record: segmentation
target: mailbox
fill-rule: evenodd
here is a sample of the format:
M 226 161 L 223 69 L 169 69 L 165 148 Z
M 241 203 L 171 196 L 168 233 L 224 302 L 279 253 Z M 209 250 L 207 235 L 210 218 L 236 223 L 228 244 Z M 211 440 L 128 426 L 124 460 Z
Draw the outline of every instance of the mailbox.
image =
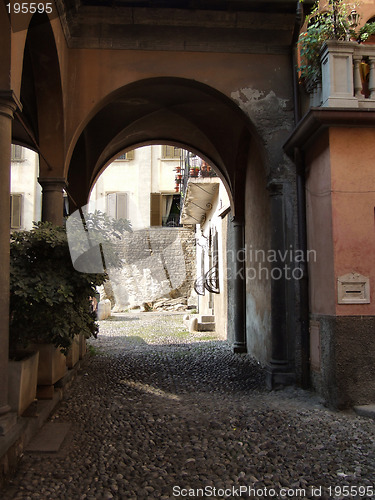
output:
M 363 304 L 370 303 L 370 289 L 369 278 L 354 272 L 338 277 L 337 283 L 338 301 L 339 304 Z

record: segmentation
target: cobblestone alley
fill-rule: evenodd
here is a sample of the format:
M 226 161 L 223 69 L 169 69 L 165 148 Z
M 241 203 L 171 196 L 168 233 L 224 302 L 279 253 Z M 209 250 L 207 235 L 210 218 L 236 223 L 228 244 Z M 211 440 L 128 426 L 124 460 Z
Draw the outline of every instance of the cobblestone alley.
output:
M 51 422 L 70 422 L 72 431 L 59 452 L 53 455 L 26 453 L 15 478 L 0 496 L 4 499 L 98 499 L 247 498 L 375 498 L 375 422 L 350 412 L 340 413 L 328 410 L 311 394 L 295 389 L 268 393 L 264 388 L 264 375 L 260 367 L 244 355 L 234 355 L 226 343 L 207 333 L 189 334 L 184 328 L 181 315 L 157 315 L 153 313 L 117 315 L 101 323 L 98 339 L 90 342 L 94 352 L 85 363 L 78 378 L 51 418 Z

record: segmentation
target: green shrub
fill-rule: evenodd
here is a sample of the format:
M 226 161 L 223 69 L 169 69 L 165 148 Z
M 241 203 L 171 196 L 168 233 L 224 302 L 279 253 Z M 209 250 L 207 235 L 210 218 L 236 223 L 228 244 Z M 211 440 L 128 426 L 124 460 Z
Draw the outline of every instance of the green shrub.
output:
M 10 347 L 11 351 L 31 343 L 52 343 L 66 354 L 75 335 L 81 333 L 87 338 L 96 335 L 98 330 L 95 313 L 92 311 L 90 299 L 96 293 L 96 286 L 101 285 L 107 278 L 106 274 L 86 274 L 76 271 L 72 266 L 65 228 L 55 226 L 50 223 L 37 223 L 32 231 L 20 231 L 11 233 L 10 304 Z
M 375 23 L 367 23 L 357 31 L 354 27 L 350 25 L 348 19 L 352 6 L 343 0 L 333 0 L 329 3 L 331 11 L 323 11 L 319 0 L 317 0 L 311 13 L 307 18 L 308 23 L 305 31 L 300 34 L 298 44 L 301 61 L 298 71 L 302 80 L 321 79 L 321 70 L 320 55 L 322 47 L 327 40 L 337 40 L 341 41 L 350 40 L 360 43 L 365 42 L 371 34 L 375 34 Z

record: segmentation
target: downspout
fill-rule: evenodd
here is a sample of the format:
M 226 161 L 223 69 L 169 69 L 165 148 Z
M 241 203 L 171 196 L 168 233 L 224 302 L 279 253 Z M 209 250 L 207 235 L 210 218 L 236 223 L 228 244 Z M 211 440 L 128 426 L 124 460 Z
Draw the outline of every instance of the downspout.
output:
M 297 147 L 294 151 L 294 161 L 296 169 L 297 208 L 298 226 L 298 245 L 304 256 L 304 260 L 300 264 L 300 268 L 302 272 L 302 277 L 299 281 L 300 307 L 301 351 L 301 387 L 307 389 L 310 385 L 310 370 L 309 366 L 310 356 L 309 313 L 308 263 L 307 262 L 307 236 L 306 213 L 305 182 L 305 164 L 302 152 Z M 292 45 L 292 57 L 294 112 L 295 127 L 301 118 L 299 95 L 298 96 L 297 60 L 296 56 L 297 52 L 297 45 L 299 33 L 303 22 L 303 13 L 302 2 L 298 0 L 297 5 L 295 25 L 293 34 Z

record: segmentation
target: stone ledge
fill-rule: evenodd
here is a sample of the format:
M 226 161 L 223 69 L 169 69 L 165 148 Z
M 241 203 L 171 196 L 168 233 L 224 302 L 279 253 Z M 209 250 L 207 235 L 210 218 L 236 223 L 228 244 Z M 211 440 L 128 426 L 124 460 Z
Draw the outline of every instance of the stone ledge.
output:
M 367 404 L 369 405 L 364 405 L 354 406 L 354 411 L 360 416 L 374 419 L 375 421 L 375 404 Z
M 83 359 L 60 380 L 55 386 L 53 398 L 49 400 L 36 400 L 17 421 L 16 425 L 4 436 L 0 436 L 0 489 L 7 480 L 15 471 L 26 446 L 41 428 L 63 397 L 65 390 L 69 388 L 82 366 Z

